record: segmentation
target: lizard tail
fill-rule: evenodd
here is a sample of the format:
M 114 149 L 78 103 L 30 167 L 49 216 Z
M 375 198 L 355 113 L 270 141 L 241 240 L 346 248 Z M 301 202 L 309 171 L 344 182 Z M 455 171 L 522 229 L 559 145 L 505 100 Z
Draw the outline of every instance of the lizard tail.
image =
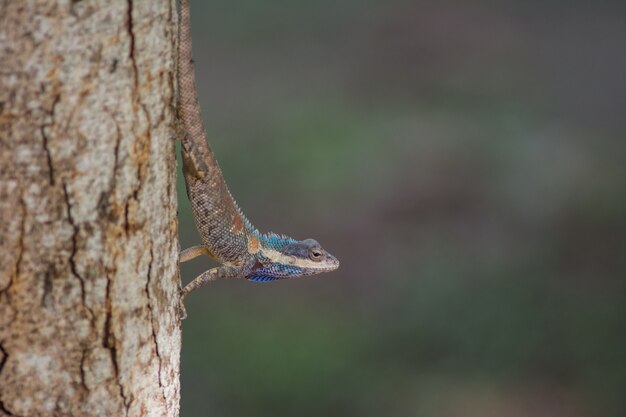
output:
M 178 60 L 178 114 L 181 126 L 184 151 L 189 153 L 196 162 L 211 160 L 215 158 L 208 144 L 202 121 L 195 83 L 195 77 L 192 56 L 192 49 L 191 26 L 190 9 L 188 0 L 181 0 L 179 31 Z M 202 171 L 202 166 L 196 165 L 195 171 Z

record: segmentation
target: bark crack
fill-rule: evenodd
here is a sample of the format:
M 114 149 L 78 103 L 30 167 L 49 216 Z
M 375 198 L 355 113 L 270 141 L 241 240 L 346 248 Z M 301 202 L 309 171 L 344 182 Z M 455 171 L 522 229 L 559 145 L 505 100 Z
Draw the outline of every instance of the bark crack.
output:
M 21 265 L 23 257 L 24 249 L 24 238 L 26 234 L 25 232 L 26 216 L 27 209 L 23 199 L 20 197 L 19 204 L 22 212 L 22 216 L 20 224 L 20 234 L 18 242 L 17 257 L 14 269 L 14 273 L 10 276 L 7 284 L 5 287 L 0 289 L 0 295 L 4 293 L 9 290 L 13 283 L 15 278 L 20 275 Z
M 41 305 L 47 307 L 50 305 L 50 295 L 53 289 L 52 278 L 54 271 L 53 265 L 49 265 L 44 275 L 44 285 L 42 297 L 41 301 Z
M 106 105 L 104 108 L 105 112 L 111 119 L 115 127 L 115 141 L 113 151 L 113 165 L 108 189 L 100 194 L 98 205 L 98 210 L 101 217 L 104 218 L 108 217 L 109 221 L 117 221 L 117 212 L 113 212 L 109 204 L 109 200 L 114 193 L 117 181 L 117 175 L 119 168 L 120 161 L 119 160 L 120 146 L 122 139 L 122 134 L 118 123 L 115 117 L 115 113 L 110 110 Z
M 128 0 L 127 21 L 127 29 L 130 41 L 129 54 L 129 59 L 131 60 L 133 71 L 134 93 L 134 100 L 139 104 L 146 119 L 148 126 L 147 134 L 149 138 L 151 125 L 150 122 L 149 113 L 145 105 L 141 102 L 139 93 L 140 89 L 139 74 L 139 68 L 135 54 L 136 50 L 136 38 L 134 30 L 134 24 L 132 15 L 133 9 L 133 0 Z
M 63 191 L 67 210 L 66 211 L 69 222 L 73 229 L 72 238 L 72 247 L 69 259 L 70 268 L 73 275 L 79 280 L 81 289 L 81 295 L 82 303 L 86 306 L 86 298 L 85 283 L 83 278 L 78 272 L 76 265 L 75 257 L 77 252 L 77 240 L 79 232 L 79 226 L 76 224 L 72 214 L 72 208 L 67 188 L 67 184 L 63 180 L 62 187 Z
M 132 199 L 139 202 L 139 193 L 143 185 L 144 171 L 145 171 L 148 158 L 144 157 L 144 153 L 149 152 L 150 147 L 151 129 L 151 122 L 149 112 L 145 104 L 141 101 L 139 72 L 139 68 L 136 57 L 136 38 L 132 13 L 134 5 L 133 0 L 128 0 L 127 17 L 127 29 L 130 41 L 129 52 L 129 58 L 132 64 L 134 89 L 133 87 L 133 100 L 138 105 L 146 120 L 146 128 L 145 135 L 139 137 L 140 147 L 140 154 L 137 160 L 137 187 L 133 190 Z M 131 230 L 129 217 L 130 199 L 126 202 L 124 210 L 125 222 L 125 229 L 127 233 Z
M 90 315 L 92 327 L 95 323 L 95 315 L 93 311 L 86 302 L 86 295 L 85 280 L 83 276 L 79 274 L 77 267 L 75 258 L 78 250 L 78 237 L 80 230 L 79 225 L 76 223 L 72 213 L 72 207 L 68 191 L 66 182 L 62 180 L 62 187 L 67 210 L 66 211 L 69 222 L 73 229 L 72 238 L 71 236 L 72 247 L 69 259 L 70 269 L 73 275 L 79 280 L 81 292 L 81 300 L 84 307 L 86 308 Z
M 9 355 L 6 349 L 3 345 L 4 341 L 0 341 L 0 352 L 3 356 L 1 361 L 0 362 L 0 373 L 1 373 L 8 359 Z M 12 416 L 17 417 L 16 415 L 9 410 L 7 408 L 1 398 L 0 401 L 0 411 L 5 412 L 8 416 Z
M 48 169 L 49 182 L 51 186 L 55 186 L 55 172 L 53 164 L 52 157 L 49 146 L 49 138 L 46 132 L 46 128 L 54 125 L 54 115 L 55 109 L 61 98 L 60 94 L 56 94 L 53 99 L 53 101 L 49 111 L 46 111 L 50 117 L 51 121 L 40 126 L 40 132 L 42 136 L 43 147 L 46 158 Z
M 138 71 L 136 62 L 135 57 L 135 38 L 133 26 L 133 20 L 132 16 L 133 6 L 133 0 L 127 0 L 128 7 L 127 12 L 127 28 L 130 38 L 130 42 L 129 57 L 133 65 L 134 72 L 135 86 L 137 85 Z
M 128 0 L 128 5 L 127 28 L 130 40 L 129 55 L 133 69 L 134 94 L 136 102 L 140 105 L 148 123 L 148 134 L 151 126 L 150 122 L 149 113 L 145 105 L 141 102 L 139 93 L 140 89 L 139 74 L 139 68 L 135 54 L 136 50 L 136 36 L 134 30 L 134 24 L 132 15 L 133 9 L 133 0 Z
M 124 227 L 126 234 L 127 236 L 130 230 L 129 215 L 129 213 L 130 199 L 128 199 L 125 204 L 124 209 Z
M 5 342 L 1 340 L 0 345 L 0 354 L 1 352 L 3 356 L 1 361 L 0 362 L 0 373 L 1 373 L 7 361 L 9 356 L 8 353 L 4 347 L 3 343 Z
M 116 135 L 114 149 L 114 163 L 112 176 L 111 189 L 112 191 L 115 187 L 116 183 L 116 175 L 119 168 L 119 154 L 120 146 L 122 138 L 122 134 L 119 125 L 115 119 L 114 115 L 111 115 L 115 125 L 116 131 Z
M 161 390 L 162 397 L 165 405 L 166 403 L 166 399 L 164 389 L 163 391 L 164 386 L 161 373 L 162 371 L 162 359 L 159 351 L 159 347 L 156 333 L 153 310 L 151 302 L 151 296 L 150 289 L 152 270 L 152 266 L 154 259 L 154 254 L 152 246 L 150 248 L 150 259 L 148 267 L 147 279 L 145 289 L 147 297 L 147 305 L 150 318 L 152 335 L 153 341 L 155 347 L 155 351 L 158 361 L 158 383 Z
M 3 401 L 1 399 L 0 402 L 0 411 L 4 412 L 7 415 L 11 417 L 20 417 L 18 416 L 7 409 Z
M 80 364 L 79 368 L 80 374 L 81 385 L 85 391 L 85 392 L 89 392 L 89 390 L 86 384 L 85 367 L 84 369 L 87 352 L 86 348 L 85 350 L 84 348 L 81 353 L 81 357 Z
M 19 276 L 21 272 L 21 265 L 23 257 L 24 249 L 25 249 L 24 238 L 26 234 L 25 228 L 26 224 L 26 216 L 27 210 L 26 205 L 23 199 L 24 198 L 20 198 L 20 205 L 22 212 L 22 217 L 20 229 L 19 249 L 18 253 L 18 257 L 16 261 L 15 272 L 15 277 Z M 9 283 L 9 287 L 13 281 L 13 276 Z
M 48 169 L 49 182 L 52 187 L 55 183 L 55 173 L 54 169 L 50 150 L 48 144 L 48 137 L 45 130 L 46 125 L 41 125 L 40 130 L 43 140 L 43 148 L 46 155 L 46 158 Z
M 128 416 L 130 404 L 132 400 L 129 401 L 124 390 L 124 387 L 120 379 L 120 370 L 117 358 L 117 354 L 116 339 L 112 327 L 112 307 L 110 290 L 111 292 L 111 280 L 108 274 L 106 274 L 107 284 L 106 282 L 105 297 L 105 318 L 103 336 L 102 345 L 109 351 L 115 377 L 116 383 L 118 387 L 121 398 L 126 410 L 125 416 Z

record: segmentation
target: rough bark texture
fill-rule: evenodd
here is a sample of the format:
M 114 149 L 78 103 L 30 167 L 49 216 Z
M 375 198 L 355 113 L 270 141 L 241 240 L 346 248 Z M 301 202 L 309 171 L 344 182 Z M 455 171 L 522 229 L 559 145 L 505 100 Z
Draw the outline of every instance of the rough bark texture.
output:
M 180 330 L 177 307 L 179 285 L 175 179 L 174 91 L 175 2 L 166 0 L 33 1 L 0 0 L 0 416 L 111 416 L 178 415 Z

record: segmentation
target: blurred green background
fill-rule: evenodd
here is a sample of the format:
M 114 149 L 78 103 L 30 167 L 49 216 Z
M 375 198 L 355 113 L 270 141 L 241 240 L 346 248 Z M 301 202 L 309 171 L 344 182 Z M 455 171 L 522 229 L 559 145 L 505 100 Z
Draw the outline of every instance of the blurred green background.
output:
M 200 98 L 209 137 L 234 196 L 257 228 L 301 238 L 314 237 L 342 261 L 339 271 L 317 277 L 271 283 L 217 282 L 188 297 L 189 319 L 183 323 L 182 380 L 182 416 L 304 416 L 534 417 L 625 416 L 626 408 L 626 4 L 622 1 L 361 1 L 353 0 L 279 1 L 235 0 L 226 2 L 192 2 L 194 48 Z M 199 243 L 182 183 L 179 177 L 181 245 L 185 247 Z M 184 283 L 213 265 L 204 257 L 182 266 Z

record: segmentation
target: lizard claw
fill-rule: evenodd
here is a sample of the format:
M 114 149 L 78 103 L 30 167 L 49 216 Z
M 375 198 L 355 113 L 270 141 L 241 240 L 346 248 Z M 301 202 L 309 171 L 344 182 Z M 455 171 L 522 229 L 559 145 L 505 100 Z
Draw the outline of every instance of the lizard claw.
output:
M 179 304 L 178 306 L 179 310 L 180 318 L 181 321 L 186 319 L 187 318 L 187 314 L 186 309 L 184 303 L 184 296 L 182 293 L 181 296 L 179 299 Z

